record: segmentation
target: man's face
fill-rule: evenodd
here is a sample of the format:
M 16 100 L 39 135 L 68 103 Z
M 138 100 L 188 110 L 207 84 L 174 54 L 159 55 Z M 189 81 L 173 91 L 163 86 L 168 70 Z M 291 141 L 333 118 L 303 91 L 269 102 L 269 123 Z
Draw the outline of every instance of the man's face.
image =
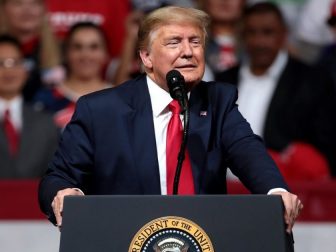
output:
M 155 30 L 150 43 L 149 48 L 140 51 L 140 56 L 148 74 L 151 79 L 164 89 L 168 90 L 166 82 L 166 74 L 173 69 L 180 71 L 184 77 L 188 88 L 190 88 L 199 82 L 203 78 L 205 64 L 204 61 L 204 38 L 201 29 L 191 24 L 171 24 L 162 26 L 156 30 Z
M 19 50 L 13 45 L 3 43 L 5 44 L 0 44 L 0 96 L 6 99 L 10 99 L 14 97 L 20 93 L 22 89 L 26 79 L 27 75 L 26 70 L 23 64 L 22 56 Z
M 44 9 L 44 5 L 42 0 L 6 0 L 4 6 L 4 11 L 6 15 L 7 21 L 9 24 L 11 29 L 13 29 L 18 32 L 26 32 L 37 31 L 40 27 L 43 21 Z
M 281 23 L 277 17 L 277 16 L 271 13 L 267 13 L 263 14 L 253 14 L 247 17 L 246 16 L 244 31 L 244 39 L 245 45 L 251 61 L 252 68 L 257 68 L 266 70 L 272 64 L 276 57 L 280 49 L 284 47 L 286 39 L 286 32 L 285 28 Z
M 207 12 L 211 17 L 213 21 L 222 22 L 236 22 L 240 17 L 244 6 L 245 0 L 204 0 L 203 3 L 204 1 L 205 8 Z

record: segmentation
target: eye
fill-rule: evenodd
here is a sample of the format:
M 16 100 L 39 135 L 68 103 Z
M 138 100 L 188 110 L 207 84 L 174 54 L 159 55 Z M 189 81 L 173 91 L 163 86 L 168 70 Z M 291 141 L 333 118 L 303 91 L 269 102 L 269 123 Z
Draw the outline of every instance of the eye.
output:
M 177 45 L 179 42 L 179 40 L 175 39 L 171 40 L 170 40 L 166 43 L 169 45 Z
M 194 45 L 194 46 L 198 46 L 202 44 L 201 39 L 199 38 L 192 38 L 190 41 L 190 43 Z
M 92 50 L 97 50 L 103 47 L 98 43 L 93 43 L 89 45 L 89 48 Z
M 74 43 L 70 44 L 70 47 L 69 47 L 71 50 L 80 51 L 83 49 L 84 45 L 83 45 L 79 43 Z
M 3 58 L 5 59 L 0 59 L 0 68 L 15 68 L 20 67 L 24 65 L 24 61 L 22 59 L 16 58 Z

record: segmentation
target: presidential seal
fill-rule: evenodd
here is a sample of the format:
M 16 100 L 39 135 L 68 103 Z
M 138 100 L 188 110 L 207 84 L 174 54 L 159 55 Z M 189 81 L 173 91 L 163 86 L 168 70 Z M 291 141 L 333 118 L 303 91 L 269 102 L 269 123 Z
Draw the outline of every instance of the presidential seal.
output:
M 139 230 L 134 237 L 130 245 L 128 252 L 214 252 L 213 246 L 208 236 L 203 229 L 193 222 L 185 218 L 173 216 L 168 216 L 156 219 L 148 223 Z

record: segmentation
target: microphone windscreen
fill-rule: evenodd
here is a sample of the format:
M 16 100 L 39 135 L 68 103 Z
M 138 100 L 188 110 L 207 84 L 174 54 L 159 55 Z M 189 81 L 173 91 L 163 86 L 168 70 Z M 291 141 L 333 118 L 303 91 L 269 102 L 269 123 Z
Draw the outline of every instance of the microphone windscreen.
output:
M 176 79 L 180 79 L 183 78 L 182 74 L 177 70 L 173 70 L 169 71 L 166 75 L 166 78 L 167 82 L 174 80 L 176 77 Z
M 170 94 L 173 99 L 178 99 L 177 95 L 178 96 L 181 95 L 181 94 L 184 90 L 184 78 L 182 74 L 179 71 L 175 70 L 170 70 L 166 75 L 167 85 L 169 89 Z

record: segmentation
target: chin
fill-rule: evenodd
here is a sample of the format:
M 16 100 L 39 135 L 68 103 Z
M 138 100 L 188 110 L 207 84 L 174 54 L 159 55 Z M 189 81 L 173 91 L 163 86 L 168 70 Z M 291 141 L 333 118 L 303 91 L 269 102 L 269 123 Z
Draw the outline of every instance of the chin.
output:
M 186 82 L 198 82 L 203 78 L 199 75 L 198 75 L 192 74 L 193 75 L 184 74 L 182 72 L 182 74 L 184 77 Z

